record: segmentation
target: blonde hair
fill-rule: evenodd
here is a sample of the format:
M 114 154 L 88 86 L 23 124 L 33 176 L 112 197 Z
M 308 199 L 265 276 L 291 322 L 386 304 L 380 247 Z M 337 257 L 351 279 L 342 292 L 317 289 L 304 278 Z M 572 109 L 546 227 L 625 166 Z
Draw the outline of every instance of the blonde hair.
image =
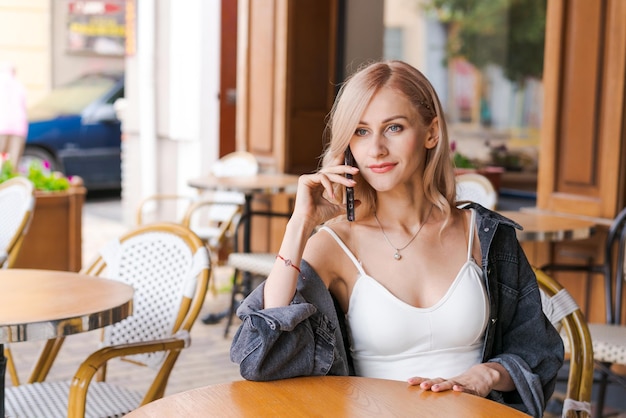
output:
M 355 73 L 344 82 L 330 112 L 325 134 L 330 135 L 330 140 L 322 158 L 322 167 L 335 164 L 348 146 L 362 115 L 374 94 L 382 87 L 389 87 L 402 94 L 409 100 L 424 126 L 429 126 L 437 117 L 439 129 L 439 141 L 435 147 L 427 151 L 422 180 L 425 197 L 445 215 L 447 224 L 455 198 L 455 182 L 446 122 L 440 101 L 433 87 L 426 77 L 417 69 L 402 61 L 385 61 L 368 64 Z M 356 179 L 355 198 L 362 202 L 357 209 L 357 218 L 372 214 L 376 206 L 376 193 L 370 185 L 357 175 Z M 338 200 L 343 198 L 344 188 L 336 185 L 334 190 Z

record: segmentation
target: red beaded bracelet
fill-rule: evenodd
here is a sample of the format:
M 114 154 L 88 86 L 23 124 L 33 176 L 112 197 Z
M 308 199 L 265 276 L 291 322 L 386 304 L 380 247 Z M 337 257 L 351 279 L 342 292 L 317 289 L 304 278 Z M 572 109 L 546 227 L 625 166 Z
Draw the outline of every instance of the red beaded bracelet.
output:
M 289 259 L 286 259 L 279 254 L 277 254 L 276 257 L 284 262 L 285 267 L 292 267 L 298 271 L 298 273 L 301 273 L 301 271 L 299 267 L 292 263 L 293 262 Z

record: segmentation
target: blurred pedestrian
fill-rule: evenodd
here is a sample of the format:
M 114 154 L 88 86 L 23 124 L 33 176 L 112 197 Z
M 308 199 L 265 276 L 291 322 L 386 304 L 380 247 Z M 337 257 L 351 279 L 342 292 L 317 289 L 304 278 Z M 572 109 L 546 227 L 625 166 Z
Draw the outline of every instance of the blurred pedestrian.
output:
M 25 89 L 16 76 L 16 72 L 15 67 L 10 63 L 0 64 L 0 153 L 7 153 L 12 164 L 16 169 L 23 152 L 28 130 L 28 125 L 26 105 L 26 94 Z

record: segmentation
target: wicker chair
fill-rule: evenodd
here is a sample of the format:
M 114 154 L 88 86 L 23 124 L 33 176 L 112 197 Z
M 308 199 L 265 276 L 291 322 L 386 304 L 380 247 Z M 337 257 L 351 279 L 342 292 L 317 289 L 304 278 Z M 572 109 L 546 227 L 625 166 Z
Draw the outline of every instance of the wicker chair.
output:
M 602 418 L 604 408 L 606 392 L 609 384 L 616 384 L 626 389 L 626 325 L 622 308 L 624 288 L 626 277 L 626 207 L 615 218 L 610 225 L 604 244 L 604 261 L 600 264 L 589 264 L 581 265 L 553 263 L 542 266 L 541 269 L 548 272 L 583 272 L 592 277 L 601 277 L 604 281 L 606 316 L 605 323 L 590 323 L 589 327 L 592 337 L 596 369 L 600 372 L 597 381 L 598 392 L 594 416 Z
M 540 289 L 544 313 L 557 329 L 560 329 L 565 341 L 566 350 L 569 354 L 569 373 L 565 398 L 563 405 L 562 417 L 591 417 L 591 398 L 594 375 L 594 360 L 591 336 L 585 318 L 576 303 L 568 292 L 558 282 L 541 270 L 535 268 L 535 272 Z
M 120 416 L 163 396 L 171 372 L 182 350 L 190 344 L 189 331 L 196 320 L 205 298 L 211 267 L 207 248 L 191 230 L 181 225 L 166 223 L 160 223 L 138 227 L 105 246 L 95 261 L 85 269 L 84 273 L 121 281 L 132 285 L 135 290 L 132 316 L 103 330 L 102 348 L 96 350 L 80 365 L 72 381 L 44 381 L 64 339 L 48 340 L 27 384 L 8 388 L 6 392 L 6 409 L 8 416 L 99 417 Z M 145 393 L 110 384 L 105 381 L 108 362 L 113 359 L 123 360 L 125 369 L 132 366 L 155 369 L 146 375 L 153 380 Z
M 497 204 L 497 198 L 498 196 L 490 180 L 486 177 L 480 174 L 474 173 L 464 173 L 456 176 L 456 187 L 457 201 L 461 202 L 470 201 L 477 203 L 489 209 L 495 209 Z
M 219 254 L 222 249 L 227 249 L 228 244 L 232 243 L 232 231 L 241 215 L 245 199 L 242 193 L 226 191 L 208 191 L 197 195 L 165 194 L 157 194 L 149 196 L 140 202 L 136 216 L 138 225 L 159 221 L 166 221 L 180 223 L 192 229 L 208 245 L 215 262 L 219 259 Z M 241 151 L 227 154 L 214 163 L 210 172 L 217 177 L 231 177 L 255 175 L 259 170 L 259 164 L 253 154 Z
M 244 201 L 242 194 L 230 192 L 218 191 L 217 192 L 202 194 L 194 196 L 176 195 L 164 195 L 158 194 L 146 197 L 140 204 L 137 211 L 137 225 L 142 225 L 156 221 L 168 221 L 181 224 L 189 228 L 207 244 L 215 264 L 218 260 L 218 253 L 231 241 L 233 229 L 241 214 Z M 182 217 L 174 215 L 182 208 L 184 212 Z
M 34 193 L 34 187 L 30 181 L 22 177 L 16 177 L 0 183 L 0 265 L 4 268 L 12 267 L 20 249 L 32 218 L 35 200 Z
M 34 192 L 34 187 L 30 181 L 22 177 L 15 177 L 0 184 L 0 266 L 3 268 L 11 268 L 14 264 L 22 245 L 26 233 L 32 219 L 35 201 Z M 19 384 L 19 380 L 10 348 L 7 344 L 4 349 L 4 353 L 6 358 L 6 366 L 13 385 Z

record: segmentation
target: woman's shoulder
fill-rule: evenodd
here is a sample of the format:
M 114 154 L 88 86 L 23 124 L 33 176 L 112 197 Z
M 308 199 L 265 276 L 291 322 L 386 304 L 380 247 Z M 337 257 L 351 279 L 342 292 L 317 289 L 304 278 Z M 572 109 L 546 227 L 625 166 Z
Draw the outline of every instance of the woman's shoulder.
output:
M 348 226 L 346 226 L 347 222 L 338 221 L 318 226 L 312 236 L 308 239 L 303 256 L 307 261 L 326 282 L 328 274 L 333 275 L 337 268 L 337 264 L 341 258 L 336 256 L 344 252 L 341 249 L 342 244 L 348 243 L 350 230 Z
M 334 219 L 316 227 L 316 233 L 310 239 L 315 239 L 325 243 L 341 241 L 345 243 L 349 242 L 351 231 L 352 233 L 350 222 L 343 219 Z

